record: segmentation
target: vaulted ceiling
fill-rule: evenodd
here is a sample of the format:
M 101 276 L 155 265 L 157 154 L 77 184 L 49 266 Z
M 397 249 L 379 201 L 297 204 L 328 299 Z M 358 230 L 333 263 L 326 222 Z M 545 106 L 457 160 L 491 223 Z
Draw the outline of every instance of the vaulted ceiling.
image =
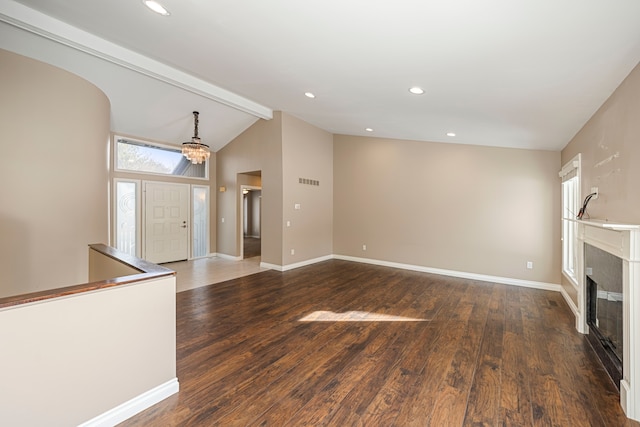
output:
M 193 131 L 192 111 L 200 110 L 200 136 L 217 151 L 259 118 L 270 118 L 273 111 L 282 110 L 332 133 L 560 151 L 640 61 L 640 2 L 636 0 L 394 0 L 307 0 L 158 0 L 171 13 L 167 17 L 153 13 L 139 0 L 0 0 L 0 47 L 47 62 L 85 77 L 103 90 L 112 102 L 112 131 L 179 144 L 189 139 Z M 422 95 L 411 94 L 408 89 L 415 86 L 425 89 Z

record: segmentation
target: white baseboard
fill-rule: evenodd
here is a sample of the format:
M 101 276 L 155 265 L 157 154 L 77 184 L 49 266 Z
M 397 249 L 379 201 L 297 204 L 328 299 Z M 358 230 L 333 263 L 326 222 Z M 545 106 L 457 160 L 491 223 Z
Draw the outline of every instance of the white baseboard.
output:
M 264 268 L 268 268 L 274 270 L 283 272 L 302 267 L 325 261 L 335 258 L 333 255 L 328 255 L 326 256 L 320 257 L 303 261 L 297 263 L 285 265 L 283 266 L 261 262 L 260 267 Z
M 561 292 L 561 286 L 556 284 L 495 276 L 464 272 L 434 268 L 429 267 L 405 264 L 378 260 L 340 255 L 333 255 L 334 259 L 344 260 L 383 266 L 428 273 L 488 282 L 504 284 L 531 288 Z
M 172 395 L 179 391 L 179 386 L 178 379 L 175 378 L 150 390 L 86 422 L 82 423 L 79 427 L 112 427 L 118 424 L 150 407 Z
M 571 298 L 562 285 L 560 291 L 564 299 L 567 304 L 573 313 L 575 318 L 575 326 L 577 331 L 582 334 L 588 334 L 588 327 L 576 304 Z
M 449 270 L 385 261 L 372 259 L 333 254 L 321 257 L 283 266 L 261 262 L 260 267 L 266 268 L 282 272 L 332 259 L 336 259 L 383 266 L 408 270 L 435 274 L 468 279 L 496 283 L 553 291 L 558 292 L 562 292 L 562 286 L 558 284 L 495 276 Z M 575 305 L 570 305 L 571 309 L 574 310 Z
M 571 298 L 565 290 L 561 285 L 560 290 L 560 291 L 567 304 L 577 319 L 579 316 L 579 312 L 577 307 Z
M 235 261 L 241 261 L 243 258 L 240 256 L 234 256 L 220 253 L 216 253 L 216 256 L 223 259 Z
M 630 400 L 631 392 L 631 388 L 629 382 L 623 379 L 620 382 L 620 403 L 624 413 L 629 418 L 633 419 L 638 420 L 638 417 L 633 413 L 629 412 L 634 408 L 633 404 Z
M 260 267 L 263 268 L 279 271 L 284 271 L 282 266 L 274 264 L 272 264 L 264 262 L 260 262 Z
M 216 253 L 209 253 L 207 254 L 202 256 L 190 258 L 187 260 L 190 261 L 202 259 L 214 258 L 218 256 L 217 255 Z

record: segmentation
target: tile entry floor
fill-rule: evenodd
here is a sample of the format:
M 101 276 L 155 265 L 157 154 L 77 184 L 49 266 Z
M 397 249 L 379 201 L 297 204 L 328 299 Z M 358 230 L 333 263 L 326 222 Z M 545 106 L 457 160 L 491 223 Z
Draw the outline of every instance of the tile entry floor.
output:
M 246 276 L 267 270 L 268 269 L 260 267 L 261 257 L 254 257 L 245 259 L 240 261 L 230 260 L 218 257 L 213 257 L 209 258 L 202 258 L 189 261 L 182 261 L 163 264 L 164 267 L 171 269 L 177 272 L 177 292 L 181 292 L 187 290 L 222 282 L 240 277 Z

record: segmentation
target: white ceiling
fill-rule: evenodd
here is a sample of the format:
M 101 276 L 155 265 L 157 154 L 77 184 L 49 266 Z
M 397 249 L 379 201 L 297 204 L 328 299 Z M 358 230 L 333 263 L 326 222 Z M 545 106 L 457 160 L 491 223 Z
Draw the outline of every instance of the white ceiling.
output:
M 192 110 L 200 110 L 201 137 L 216 151 L 260 117 L 268 118 L 272 111 L 282 110 L 333 133 L 560 151 L 640 60 L 640 0 L 320 0 L 159 0 L 172 13 L 168 18 L 151 13 L 140 0 L 19 0 L 0 0 L 0 47 L 50 62 L 84 76 L 103 89 L 112 101 L 112 127 L 114 131 L 177 143 L 188 140 L 192 132 Z M 43 26 L 48 39 L 73 40 L 92 56 L 42 38 Z M 425 95 L 410 95 L 409 86 L 423 86 Z M 40 11 L 53 19 L 34 13 L 21 5 Z M 315 100 L 303 96 L 306 90 L 315 93 Z

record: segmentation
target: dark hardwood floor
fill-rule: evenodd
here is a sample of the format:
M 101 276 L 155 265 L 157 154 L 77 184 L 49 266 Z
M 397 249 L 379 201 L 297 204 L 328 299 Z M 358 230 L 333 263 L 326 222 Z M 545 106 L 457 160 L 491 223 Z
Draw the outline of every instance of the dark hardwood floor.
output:
M 255 257 L 261 255 L 261 239 L 253 237 L 244 237 L 243 244 L 243 259 Z
M 574 328 L 574 317 L 559 293 L 454 278 L 334 260 L 282 273 L 270 271 L 177 294 L 177 355 L 180 392 L 122 424 L 122 426 L 449 426 L 638 426 L 626 419 L 620 407 L 618 393 L 586 341 Z M 317 320 L 300 321 L 310 315 Z

